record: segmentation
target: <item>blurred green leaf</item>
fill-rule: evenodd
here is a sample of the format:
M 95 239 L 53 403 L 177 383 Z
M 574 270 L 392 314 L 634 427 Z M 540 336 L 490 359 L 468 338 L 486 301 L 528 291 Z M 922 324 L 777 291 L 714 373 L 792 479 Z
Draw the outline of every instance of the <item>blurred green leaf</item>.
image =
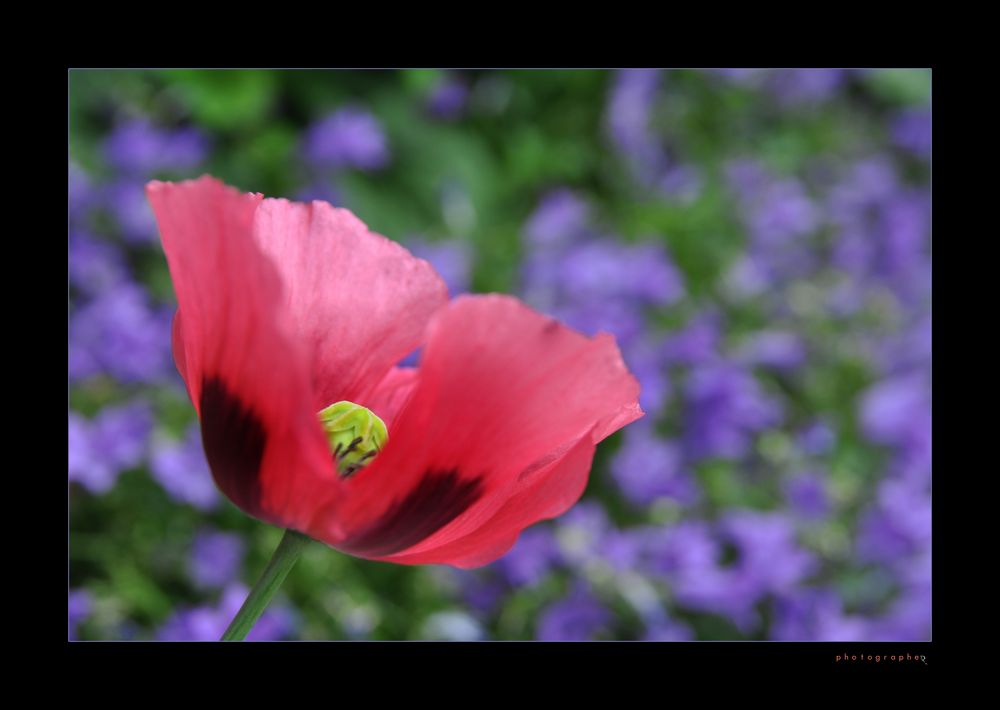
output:
M 279 76 L 275 72 L 263 70 L 186 70 L 170 70 L 164 73 L 171 81 L 172 87 L 186 103 L 195 119 L 208 128 L 223 130 L 255 127 L 265 119 L 273 104 Z
M 931 71 L 927 69 L 876 69 L 865 72 L 864 77 L 865 82 L 871 89 L 875 93 L 882 98 L 893 103 L 909 105 L 925 104 L 930 101 L 931 89 Z

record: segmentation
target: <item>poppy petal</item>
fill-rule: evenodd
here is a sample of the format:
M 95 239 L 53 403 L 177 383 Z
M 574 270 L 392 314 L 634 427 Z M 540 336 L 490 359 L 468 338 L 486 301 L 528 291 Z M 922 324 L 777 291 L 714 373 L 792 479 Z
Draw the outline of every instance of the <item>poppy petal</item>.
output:
M 416 368 L 400 367 L 395 367 L 390 370 L 370 396 L 364 400 L 365 406 L 379 416 L 388 428 L 392 428 L 397 415 L 412 393 L 418 381 L 419 372 Z
M 625 367 L 613 337 L 604 333 L 590 339 L 504 295 L 461 296 L 436 315 L 430 327 L 417 385 L 391 431 L 388 445 L 371 465 L 352 480 L 335 516 L 346 536 L 338 541 L 321 529 L 317 535 L 354 555 L 385 559 L 426 552 L 465 537 L 489 523 L 509 499 L 557 472 L 567 475 L 558 464 L 573 451 L 575 459 L 584 439 L 592 445 L 643 414 L 638 404 L 639 384 Z M 511 526 L 525 525 L 547 515 L 552 506 L 540 503 L 537 511 Z M 508 538 L 512 531 L 496 529 Z
M 380 559 L 400 564 L 430 564 L 445 563 L 462 568 L 478 567 L 494 561 L 510 550 L 516 542 L 522 530 L 542 520 L 558 517 L 574 505 L 584 492 L 596 447 L 590 437 L 583 437 L 565 456 L 524 481 L 518 481 L 516 489 L 492 518 L 468 535 L 431 549 L 421 544 L 422 551 L 405 553 Z
M 371 231 L 350 212 L 317 200 L 308 204 L 279 199 L 264 199 L 256 216 L 255 235 L 261 249 L 278 268 L 285 286 L 285 311 L 289 326 L 310 351 L 315 411 L 341 400 L 363 402 L 389 370 L 420 344 L 430 317 L 449 299 L 446 285 L 428 262 L 413 256 L 401 245 Z
M 174 315 L 172 323 L 172 352 L 177 369 L 183 380 L 187 383 L 186 364 L 186 354 L 184 346 L 182 321 L 179 308 Z M 191 394 L 189 389 L 189 395 Z
M 173 327 L 175 359 L 200 418 L 206 456 L 217 485 L 241 510 L 273 524 L 300 529 L 308 525 L 308 511 L 300 503 L 336 495 L 338 488 L 329 451 L 313 407 L 305 353 L 283 324 L 282 285 L 277 269 L 254 243 L 252 224 L 262 196 L 242 194 L 207 176 L 178 184 L 151 182 L 146 190 L 157 219 L 179 306 Z

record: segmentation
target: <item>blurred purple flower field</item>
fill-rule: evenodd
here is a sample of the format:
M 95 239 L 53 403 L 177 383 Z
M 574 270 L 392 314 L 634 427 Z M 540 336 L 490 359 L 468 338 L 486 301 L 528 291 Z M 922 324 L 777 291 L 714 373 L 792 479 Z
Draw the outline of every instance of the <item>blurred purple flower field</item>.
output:
M 482 569 L 408 568 L 356 560 L 317 545 L 306 554 L 250 639 L 817 640 L 929 640 L 931 631 L 931 156 L 930 74 L 924 70 L 710 69 L 696 70 L 393 72 L 72 72 L 68 261 L 70 323 L 68 331 L 70 536 L 69 635 L 75 639 L 214 640 L 223 632 L 275 545 L 279 532 L 245 517 L 217 492 L 202 450 L 199 428 L 171 355 L 171 321 L 176 306 L 144 185 L 150 179 L 184 179 L 210 171 L 249 192 L 332 201 L 436 266 L 453 294 L 505 290 L 584 333 L 612 332 L 641 386 L 645 417 L 601 445 L 584 499 L 562 518 L 529 528 L 508 555 Z

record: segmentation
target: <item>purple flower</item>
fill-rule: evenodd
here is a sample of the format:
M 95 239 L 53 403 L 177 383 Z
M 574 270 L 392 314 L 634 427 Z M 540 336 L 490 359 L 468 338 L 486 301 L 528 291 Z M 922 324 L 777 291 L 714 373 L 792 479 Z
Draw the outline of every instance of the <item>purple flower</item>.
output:
M 565 254 L 562 260 L 562 283 L 568 299 L 597 299 L 626 298 L 641 304 L 666 305 L 676 302 L 684 293 L 681 277 L 662 244 L 651 242 L 635 245 L 624 245 L 613 239 L 601 239 L 582 244 Z
M 922 373 L 899 375 L 883 381 L 870 388 L 861 399 L 860 422 L 865 435 L 873 442 L 890 445 L 905 445 L 911 438 L 919 437 L 929 430 L 930 414 L 930 394 L 927 381 Z
M 569 189 L 562 188 L 546 194 L 528 220 L 524 228 L 524 236 L 534 248 L 564 248 L 586 235 L 589 221 L 589 205 Z
M 754 434 L 779 424 L 783 415 L 780 403 L 765 394 L 754 377 L 739 366 L 720 362 L 694 367 L 685 386 L 685 398 L 687 406 L 687 421 L 684 434 L 685 447 L 689 455 L 695 459 L 714 457 L 736 459 L 748 454 Z
M 767 90 L 781 102 L 787 105 L 814 103 L 829 100 L 846 82 L 848 74 L 847 70 L 834 68 L 819 68 L 817 69 L 778 69 L 768 71 L 765 79 Z
M 468 291 L 471 286 L 471 256 L 467 245 L 463 242 L 456 240 L 429 242 L 416 236 L 406 240 L 406 245 L 413 254 L 428 261 L 441 276 L 447 285 L 450 293 L 454 296 Z
M 124 178 L 104 187 L 104 197 L 106 205 L 119 227 L 123 238 L 128 242 L 134 244 L 150 244 L 156 242 L 158 233 L 155 218 L 145 194 L 144 185 L 142 179 Z
M 631 287 L 623 290 L 627 295 L 641 302 L 654 306 L 665 306 L 674 304 L 686 294 L 682 276 L 661 241 L 649 241 L 629 247 L 625 260 L 630 264 L 634 278 Z
M 797 436 L 797 444 L 804 453 L 811 455 L 820 455 L 829 452 L 835 443 L 836 439 L 835 433 L 825 422 L 817 420 L 800 431 Z
M 929 537 L 925 537 L 923 542 L 928 543 L 916 554 L 900 561 L 893 567 L 898 581 L 903 587 L 905 591 L 916 592 L 930 590 L 932 581 L 932 563 Z
M 701 193 L 703 183 L 700 171 L 691 165 L 672 162 L 662 142 L 652 129 L 652 113 L 658 87 L 659 71 L 644 70 L 624 70 L 619 72 L 611 94 L 607 114 L 607 128 L 614 145 L 626 160 L 632 174 L 639 184 L 655 191 L 664 197 L 684 203 L 693 202 Z
M 859 560 L 880 563 L 889 563 L 900 557 L 914 552 L 915 546 L 903 530 L 899 529 L 890 515 L 877 507 L 872 507 L 864 514 L 858 526 L 856 551 Z
M 211 510 L 219 504 L 220 497 L 216 488 L 205 456 L 198 424 L 192 424 L 189 428 L 184 440 L 180 442 L 162 442 L 155 445 L 151 463 L 151 474 L 173 499 L 191 505 L 202 510 Z
M 70 481 L 76 481 L 95 494 L 105 493 L 112 488 L 121 472 L 139 466 L 144 460 L 147 454 L 152 423 L 152 413 L 148 404 L 140 401 L 106 408 L 93 420 L 87 420 L 73 412 L 69 413 L 68 431 L 69 451 L 68 472 Z
M 608 609 L 601 604 L 588 592 L 582 588 L 577 588 L 566 598 L 549 606 L 542 612 L 536 631 L 536 639 L 546 641 L 583 641 L 593 639 L 599 634 L 608 632 L 613 621 L 613 617 Z
M 648 625 L 642 639 L 644 641 L 670 642 L 677 641 L 688 641 L 693 639 L 693 633 L 689 627 L 675 620 L 665 618 L 652 623 Z
M 369 111 L 357 106 L 348 106 L 335 111 L 312 125 L 305 136 L 304 151 L 306 159 L 317 167 L 334 169 L 347 168 L 356 168 L 367 171 L 380 169 L 387 164 L 390 156 L 386 137 L 378 120 Z
M 845 615 L 840 597 L 832 589 L 796 589 L 791 595 L 780 595 L 775 602 L 775 616 L 771 636 L 774 640 L 791 641 L 835 641 L 846 642 L 867 640 L 869 621 L 861 617 Z
M 783 593 L 794 588 L 816 568 L 816 559 L 796 544 L 792 522 L 777 512 L 768 514 L 737 510 L 728 512 L 718 526 L 718 539 L 711 537 L 703 523 L 689 523 L 677 527 L 666 541 L 653 548 L 654 559 L 670 583 L 676 600 L 680 607 L 727 616 L 746 633 L 760 621 L 755 606 L 764 596 Z M 724 560 L 722 543 L 728 543 L 733 549 L 735 560 Z
M 243 560 L 245 547 L 241 538 L 234 534 L 207 530 L 202 530 L 195 536 L 189 561 L 189 572 L 192 579 L 200 588 L 220 588 L 237 579 Z
M 427 110 L 437 118 L 448 121 L 452 121 L 461 117 L 466 105 L 469 94 L 469 90 L 465 82 L 453 75 L 448 75 L 436 84 L 428 96 L 426 102 Z
M 894 449 L 889 471 L 891 476 L 908 482 L 913 485 L 924 485 L 930 482 L 932 462 L 932 430 L 929 406 L 923 413 L 914 420 L 901 444 Z
M 765 513 L 737 510 L 727 512 L 721 524 L 721 529 L 731 542 L 737 546 L 739 557 L 735 565 L 740 574 L 752 582 L 751 586 L 758 594 L 784 592 L 793 588 L 817 568 L 817 560 L 813 555 L 800 547 L 796 541 L 793 520 L 781 513 Z
M 245 639 L 249 641 L 276 641 L 287 640 L 295 630 L 298 624 L 298 615 L 290 607 L 278 605 L 267 610 L 256 623 Z M 246 592 L 242 588 L 239 596 L 245 598 Z M 240 605 L 244 599 L 240 597 Z M 235 616 L 235 610 L 232 615 Z
M 880 268 L 881 272 L 890 277 L 905 274 L 907 270 L 913 267 L 919 268 L 929 259 L 930 209 L 929 194 L 920 191 L 898 193 L 886 202 L 882 212 L 879 227 L 882 248 Z M 930 282 L 928 277 L 925 282 L 929 290 Z
M 104 408 L 96 419 L 94 428 L 91 433 L 91 440 L 107 460 L 117 462 L 123 469 L 139 465 L 147 454 L 149 438 L 152 427 L 152 410 L 146 402 L 137 401 L 126 405 Z
M 561 298 L 560 278 L 561 266 L 560 259 L 561 253 L 536 250 L 527 254 L 522 264 L 522 290 L 525 301 L 539 310 L 550 312 L 560 304 Z
M 127 280 L 128 272 L 123 256 L 111 243 L 96 238 L 89 233 L 81 230 L 72 230 L 69 237 L 69 276 L 71 284 L 85 294 L 92 295 L 111 288 Z
M 622 492 L 629 500 L 638 505 L 646 505 L 660 498 L 668 498 L 683 504 L 691 504 L 698 496 L 698 487 L 684 469 L 681 454 L 676 446 L 657 437 L 649 427 L 635 426 L 626 429 L 623 445 L 612 460 L 611 471 Z
M 685 204 L 689 204 L 697 199 L 701 193 L 703 184 L 702 177 L 698 169 L 690 165 L 673 165 L 666 168 L 659 180 L 659 187 L 664 195 Z
M 654 347 L 635 341 L 646 328 L 643 307 L 668 305 L 678 301 L 685 294 L 682 278 L 662 244 L 654 241 L 625 246 L 614 238 L 597 238 L 587 233 L 587 206 L 566 190 L 549 194 L 525 228 L 526 237 L 540 246 L 528 256 L 524 266 L 524 294 L 527 302 L 578 330 L 591 334 L 602 331 L 614 334 L 638 366 L 643 364 L 648 382 L 643 399 L 653 408 L 660 406 L 667 395 L 667 384 Z
M 908 109 L 900 113 L 894 120 L 891 127 L 892 140 L 898 146 L 923 159 L 929 159 L 931 155 L 932 132 L 931 127 L 931 114 L 930 109 L 923 108 L 919 109 Z
M 607 126 L 612 140 L 616 147 L 629 161 L 639 180 L 647 184 L 661 174 L 665 163 L 662 147 L 650 130 L 650 119 L 659 84 L 659 71 L 652 69 L 629 69 L 616 72 L 607 110 Z
M 630 340 L 626 341 L 625 360 L 630 370 L 641 383 L 640 404 L 644 411 L 654 416 L 665 407 L 670 395 L 670 384 L 661 348 L 647 340 Z
M 68 637 L 72 640 L 77 639 L 79 626 L 88 619 L 92 612 L 93 608 L 93 602 L 91 594 L 85 589 L 78 589 L 70 591 L 68 599 Z
M 809 244 L 809 237 L 821 225 L 823 214 L 797 179 L 777 179 L 754 161 L 735 161 L 726 167 L 727 180 L 737 196 L 751 238 L 750 252 L 734 265 L 726 280 L 726 287 L 736 295 L 754 296 L 765 290 L 773 290 L 776 282 L 780 282 L 791 276 L 803 276 L 816 266 L 816 250 Z
M 558 547 L 550 529 L 542 527 L 533 527 L 523 532 L 512 550 L 495 562 L 494 566 L 508 583 L 515 587 L 534 586 L 546 576 L 558 558 Z
M 864 221 L 872 209 L 878 207 L 898 190 L 899 182 L 894 164 L 885 155 L 876 155 L 854 164 L 830 191 L 827 197 L 827 212 L 835 222 L 846 228 Z
M 650 528 L 645 533 L 645 569 L 669 579 L 679 575 L 684 575 L 714 566 L 720 554 L 719 545 L 706 522 L 699 520 L 688 520 L 667 528 Z
M 805 363 L 807 355 L 805 345 L 800 336 L 795 333 L 786 331 L 769 330 L 756 332 L 747 343 L 740 349 L 740 360 L 750 366 L 758 366 L 780 370 L 790 370 L 801 366 Z
M 634 571 L 639 570 L 644 557 L 645 545 L 645 536 L 633 530 L 611 530 L 604 535 L 599 545 L 600 557 L 609 564 L 611 568 L 617 572 Z
M 724 169 L 726 183 L 742 202 L 748 202 L 770 182 L 770 175 L 763 165 L 755 160 L 747 159 L 737 159 L 729 162 Z
M 791 478 L 785 485 L 785 496 L 792 509 L 801 517 L 808 520 L 820 519 L 826 516 L 830 509 L 830 501 L 825 488 L 823 478 L 815 473 L 804 473 Z
M 78 225 L 83 223 L 93 207 L 99 203 L 99 197 L 90 177 L 83 169 L 71 162 L 69 166 L 69 196 L 68 200 L 71 224 Z
M 866 192 L 854 193 L 854 189 L 849 183 L 840 186 L 839 191 L 831 201 L 831 209 L 841 230 L 833 248 L 832 259 L 834 264 L 859 279 L 877 279 L 879 285 L 887 284 L 902 302 L 916 306 L 930 293 L 930 199 L 927 190 L 901 189 L 895 186 L 894 176 L 884 175 L 879 179 L 884 182 L 876 198 L 872 197 L 873 186 Z M 865 170 L 871 172 L 883 169 L 879 163 L 866 165 Z M 864 182 L 874 181 L 870 176 Z
M 109 374 L 122 382 L 140 382 L 161 381 L 176 374 L 172 362 L 170 341 L 173 308 L 152 306 L 145 290 L 137 284 L 123 281 L 100 293 L 91 301 L 71 315 L 69 372 L 72 381 L 103 373 Z
M 576 301 L 569 299 L 555 307 L 538 307 L 553 317 L 582 332 L 591 335 L 601 332 L 606 332 L 615 335 L 621 345 L 625 347 L 645 331 L 645 320 L 642 313 L 635 304 L 619 298 L 595 299 L 580 298 Z
M 738 570 L 713 566 L 685 569 L 675 577 L 671 585 L 676 603 L 683 608 L 728 617 L 743 633 L 749 633 L 752 628 L 759 623 L 759 615 L 754 608 L 758 600 L 759 591 L 751 577 L 740 574 Z
M 343 199 L 336 187 L 332 185 L 328 179 L 318 179 L 309 183 L 296 193 L 296 200 L 304 202 L 310 202 L 316 200 L 327 202 L 333 205 L 339 206 L 343 206 Z
M 248 590 L 240 584 L 232 584 L 225 589 L 218 604 L 182 609 L 171 615 L 159 630 L 157 638 L 162 641 L 218 641 L 245 600 Z M 289 608 L 278 605 L 269 607 L 264 613 L 247 636 L 247 641 L 272 641 L 287 638 L 297 624 L 296 616 Z
M 930 589 L 907 593 L 893 602 L 885 616 L 872 624 L 872 628 L 866 640 L 875 641 L 929 641 L 931 637 L 931 608 Z
M 190 170 L 198 166 L 207 159 L 210 146 L 210 141 L 196 127 L 185 127 L 169 133 L 165 142 L 165 154 L 162 165 L 164 169 L 180 171 Z
M 868 640 L 881 641 L 890 640 L 921 641 L 930 640 L 931 606 L 931 558 L 929 545 L 920 552 L 894 564 L 894 568 L 900 588 L 883 615 L 873 625 Z
M 104 143 L 104 154 L 110 164 L 122 171 L 145 177 L 159 171 L 184 171 L 193 169 L 206 159 L 208 151 L 208 141 L 200 131 L 193 127 L 167 131 L 154 126 L 146 119 L 135 119 L 119 124 Z
M 748 225 L 756 247 L 772 250 L 780 249 L 791 241 L 809 234 L 819 225 L 820 214 L 817 208 L 806 194 L 801 184 L 793 180 L 773 181 L 756 194 L 748 205 Z
M 175 612 L 167 619 L 157 633 L 157 641 L 218 641 L 227 627 L 228 622 L 220 617 L 216 609 L 208 606 L 187 608 Z
M 721 335 L 720 319 L 716 313 L 706 311 L 692 319 L 682 330 L 671 333 L 663 343 L 662 356 L 667 363 L 693 365 L 713 360 L 717 357 Z
M 929 546 L 931 534 L 931 502 L 929 492 L 925 483 L 917 480 L 898 480 L 886 479 L 880 484 L 877 504 L 867 511 L 860 525 L 857 543 L 859 559 L 877 562 L 892 563 Z
M 488 576 L 477 572 L 453 570 L 461 586 L 461 595 L 466 604 L 477 612 L 484 614 L 490 614 L 501 604 L 504 599 L 507 589 L 503 583 L 492 575 Z

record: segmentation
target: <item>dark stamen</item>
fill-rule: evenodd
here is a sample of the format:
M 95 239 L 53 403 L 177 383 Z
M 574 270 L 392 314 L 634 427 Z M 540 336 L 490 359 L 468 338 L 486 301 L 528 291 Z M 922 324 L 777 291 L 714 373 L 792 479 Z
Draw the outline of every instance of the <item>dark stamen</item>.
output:
M 353 440 L 345 450 L 341 454 L 340 452 L 339 458 L 342 459 L 350 453 L 363 441 L 363 437 L 358 437 Z

